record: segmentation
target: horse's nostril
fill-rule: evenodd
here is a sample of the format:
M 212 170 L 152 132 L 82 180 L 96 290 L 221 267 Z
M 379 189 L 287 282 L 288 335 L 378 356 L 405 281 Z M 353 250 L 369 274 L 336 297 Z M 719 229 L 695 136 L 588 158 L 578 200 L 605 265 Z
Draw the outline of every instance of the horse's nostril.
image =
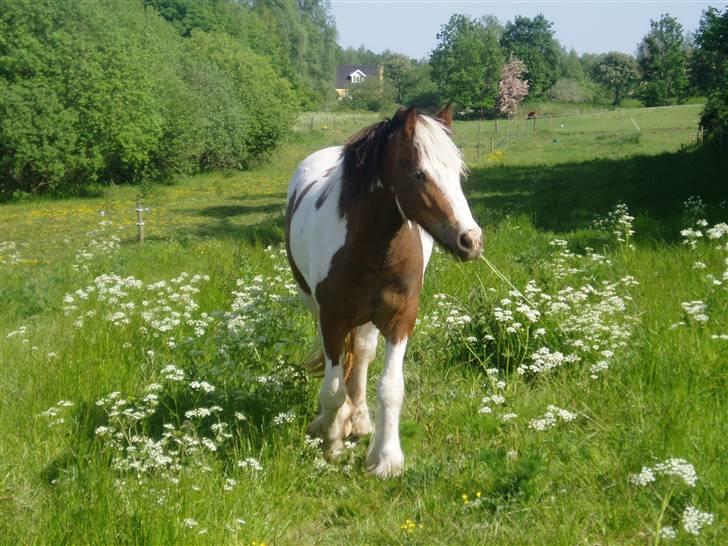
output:
M 474 244 L 472 239 L 468 233 L 464 233 L 460 236 L 459 241 L 460 245 L 463 249 L 468 250 L 472 250 Z

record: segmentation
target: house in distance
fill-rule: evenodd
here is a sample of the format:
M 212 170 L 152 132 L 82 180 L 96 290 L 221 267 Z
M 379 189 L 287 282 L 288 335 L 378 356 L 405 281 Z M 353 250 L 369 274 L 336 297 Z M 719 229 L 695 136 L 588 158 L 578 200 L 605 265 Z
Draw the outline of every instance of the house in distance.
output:
M 381 82 L 383 79 L 383 65 L 365 65 L 347 64 L 337 66 L 336 83 L 336 91 L 339 99 L 347 96 L 352 86 L 362 82 L 371 77 L 377 78 Z

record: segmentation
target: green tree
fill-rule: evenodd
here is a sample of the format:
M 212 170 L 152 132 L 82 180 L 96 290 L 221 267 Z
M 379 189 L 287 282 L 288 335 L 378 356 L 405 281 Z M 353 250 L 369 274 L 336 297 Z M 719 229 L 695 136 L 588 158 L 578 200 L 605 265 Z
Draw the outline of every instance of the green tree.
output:
M 558 44 L 554 38 L 553 23 L 548 20 L 540 13 L 533 19 L 526 17 L 516 16 L 513 22 L 507 21 L 501 43 L 503 49 L 508 53 L 514 55 L 525 63 L 527 70 L 525 77 L 529 82 L 530 96 L 537 98 L 542 97 L 555 82 L 558 76 L 560 51 Z
M 374 112 L 392 111 L 395 107 L 394 92 L 390 84 L 387 80 L 380 80 L 375 76 L 370 76 L 363 81 L 352 86 L 347 96 L 342 101 L 342 106 L 355 110 L 362 110 Z
M 559 77 L 568 80 L 582 81 L 585 79 L 585 75 L 582 64 L 578 55 L 573 48 L 568 53 L 564 50 L 560 48 L 559 67 Z
M 723 133 L 723 143 L 728 141 L 726 137 L 728 130 L 728 7 L 721 13 L 714 8 L 710 8 L 703 13 L 698 31 L 695 36 L 695 48 L 692 67 L 692 75 L 699 88 L 709 96 L 701 116 L 700 125 L 710 134 Z
M 613 95 L 613 106 L 619 106 L 622 102 L 632 91 L 639 80 L 639 72 L 637 64 L 634 58 L 630 55 L 618 52 L 610 52 L 592 67 L 592 78 L 610 91 Z
M 685 98 L 688 88 L 685 43 L 682 25 L 674 18 L 664 13 L 658 21 L 651 20 L 651 29 L 638 46 L 637 61 L 642 74 L 642 81 L 639 91 L 640 98 L 648 106 L 656 106 L 669 104 L 673 100 L 681 101 Z
M 698 29 L 695 34 L 693 53 L 690 60 L 690 78 L 694 86 L 703 93 L 708 93 L 722 86 L 728 85 L 728 7 L 721 13 L 716 9 L 711 7 L 703 12 Z
M 166 179 L 201 168 L 222 166 L 245 167 L 263 158 L 277 145 L 294 118 L 297 101 L 287 81 L 278 75 L 269 59 L 253 52 L 236 37 L 224 31 L 204 32 L 193 29 L 189 38 L 183 38 L 180 30 L 158 15 L 152 4 L 128 3 L 123 11 L 114 0 L 88 0 L 84 2 L 60 2 L 52 0 L 0 0 L 0 190 L 4 194 L 20 191 L 68 193 L 91 184 Z
M 496 31 L 493 25 L 487 26 L 484 22 L 455 14 L 441 29 L 437 36 L 439 43 L 429 59 L 432 69 L 432 79 L 437 85 L 443 98 L 456 102 L 461 108 L 493 107 L 498 93 L 497 85 L 503 63 L 503 55 L 498 43 Z
M 390 54 L 385 57 L 383 65 L 384 76 L 390 84 L 392 88 L 394 101 L 401 104 L 407 87 L 411 85 L 414 68 L 412 60 L 406 56 L 401 54 Z
M 444 101 L 441 96 L 438 87 L 432 79 L 431 75 L 432 67 L 428 62 L 420 61 L 414 62 L 412 70 L 408 74 L 408 82 L 404 90 L 402 98 L 402 103 L 424 109 L 440 107 Z

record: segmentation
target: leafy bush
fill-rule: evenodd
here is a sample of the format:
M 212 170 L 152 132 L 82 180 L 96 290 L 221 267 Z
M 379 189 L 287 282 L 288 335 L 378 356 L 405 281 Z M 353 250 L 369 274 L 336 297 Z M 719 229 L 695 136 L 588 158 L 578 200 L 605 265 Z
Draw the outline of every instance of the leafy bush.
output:
M 549 99 L 559 102 L 578 103 L 590 101 L 591 96 L 584 83 L 576 80 L 568 79 L 558 79 L 553 86 L 548 92 Z
M 0 0 L 0 192 L 6 196 L 15 192 L 76 192 L 89 185 L 166 179 L 202 168 L 232 167 L 243 168 L 264 157 L 278 143 L 293 119 L 297 102 L 287 82 L 280 77 L 267 58 L 257 55 L 229 34 L 194 31 L 191 38 L 184 38 L 154 10 L 132 2 L 122 10 L 111 0 L 57 3 L 50 0 Z
M 725 135 L 728 134 L 728 89 L 724 89 L 714 92 L 709 96 L 701 115 L 700 126 L 709 133 L 714 134 L 721 132 Z

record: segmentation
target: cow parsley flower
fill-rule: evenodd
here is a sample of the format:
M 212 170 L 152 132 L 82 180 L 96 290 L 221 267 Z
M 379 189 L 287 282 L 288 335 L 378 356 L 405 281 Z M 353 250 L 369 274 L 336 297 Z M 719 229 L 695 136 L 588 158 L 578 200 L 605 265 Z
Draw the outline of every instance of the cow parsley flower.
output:
M 708 525 L 712 525 L 714 519 L 714 515 L 707 512 L 703 512 L 691 505 L 688 505 L 685 509 L 682 518 L 683 527 L 688 533 L 696 536 L 700 534 L 702 527 Z

